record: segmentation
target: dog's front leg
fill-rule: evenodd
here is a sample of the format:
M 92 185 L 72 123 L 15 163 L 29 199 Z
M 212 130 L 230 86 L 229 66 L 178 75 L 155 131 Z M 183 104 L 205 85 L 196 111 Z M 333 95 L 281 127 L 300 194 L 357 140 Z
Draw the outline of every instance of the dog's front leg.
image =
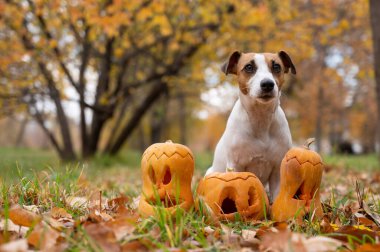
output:
M 270 201 L 272 203 L 278 195 L 280 187 L 280 168 L 278 167 L 276 167 L 272 172 L 269 179 L 269 183 Z

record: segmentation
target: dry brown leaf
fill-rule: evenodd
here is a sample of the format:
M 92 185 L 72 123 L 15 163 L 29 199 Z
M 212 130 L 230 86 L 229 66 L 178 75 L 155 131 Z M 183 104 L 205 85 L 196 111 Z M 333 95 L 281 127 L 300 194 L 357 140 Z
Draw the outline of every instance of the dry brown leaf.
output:
M 356 221 L 358 225 L 363 225 L 368 227 L 372 227 L 376 226 L 376 223 L 369 219 L 364 215 L 360 213 L 355 213 L 354 216 Z
M 28 229 L 29 228 L 21 226 L 14 224 L 9 218 L 6 227 L 6 223 L 5 219 L 1 219 L 0 222 L 0 231 L 2 231 L 6 230 L 10 232 L 14 232 L 22 236 L 25 236 L 26 232 L 27 234 Z
M 376 252 L 380 251 L 380 244 L 363 244 L 365 245 L 358 246 L 355 251 L 356 252 Z
M 22 207 L 27 210 L 33 212 L 37 214 L 41 214 L 40 213 L 38 206 L 34 205 L 23 205 Z
M 334 232 L 334 228 L 331 225 L 327 216 L 324 216 L 320 224 L 321 232 L 324 233 L 329 233 Z
M 50 213 L 51 217 L 55 219 L 65 218 L 72 219 L 72 218 L 71 214 L 67 213 L 67 211 L 65 209 L 56 207 L 53 207 Z
M 108 207 L 112 208 L 117 207 L 125 207 L 125 205 L 129 202 L 130 198 L 126 196 L 122 196 L 115 198 L 108 201 L 107 203 Z
M 292 233 L 289 231 L 280 231 L 282 232 L 274 233 L 266 233 L 263 237 L 262 242 L 259 247 L 260 251 L 284 252 L 296 251 L 297 252 L 307 252 L 307 250 L 305 246 L 304 247 L 304 242 L 306 239 L 303 235 L 296 233 Z
M 8 243 L 6 243 L 0 246 L 0 251 L 3 252 L 24 252 L 28 251 L 28 244 L 26 239 L 17 239 L 19 240 L 12 241 Z
M 136 225 L 136 219 L 130 218 L 121 217 L 111 221 L 107 222 L 106 225 L 107 226 L 113 231 L 117 240 L 119 241 L 124 238 L 128 235 L 132 234 L 134 232 Z
M 224 244 L 229 245 L 236 245 L 240 243 L 240 241 L 241 237 L 237 234 L 233 232 L 233 229 L 223 224 L 221 224 L 222 232 L 223 230 L 222 239 Z
M 262 239 L 262 237 L 269 233 L 277 233 L 280 231 L 273 227 L 263 226 L 265 225 L 261 226 L 259 227 L 261 228 L 257 229 L 256 237 L 259 239 Z
M 58 232 L 50 227 L 50 226 L 43 222 L 40 222 L 39 224 L 35 226 L 33 230 L 29 235 L 27 239 L 28 243 L 36 248 L 41 250 L 48 251 L 53 247 L 56 245 L 57 240 L 60 236 L 59 232 Z
M 122 246 L 121 251 L 125 252 L 134 251 L 150 251 L 149 246 L 146 245 L 151 243 L 149 242 L 151 241 L 143 241 L 143 242 L 139 240 L 135 240 L 127 243 L 123 245 Z
M 336 231 L 330 234 L 330 237 L 345 242 L 349 241 L 347 236 L 352 236 L 362 240 L 367 236 L 371 237 L 373 239 L 379 239 L 379 234 L 378 234 L 375 232 L 367 230 L 360 229 L 353 226 L 342 226 Z
M 303 242 L 304 245 L 308 252 L 324 252 L 337 251 L 337 249 L 343 245 L 343 243 L 334 239 L 328 237 L 320 236 L 315 236 L 317 237 L 312 237 Z
M 240 245 L 243 247 L 248 247 L 252 248 L 256 250 L 259 248 L 260 240 L 256 238 L 256 234 L 257 232 L 253 230 L 242 230 L 242 238 L 240 242 Z
M 32 212 L 21 208 L 21 207 L 17 205 L 13 207 L 12 207 L 9 212 L 9 217 L 12 221 L 14 224 L 27 227 L 30 227 L 38 223 L 42 220 L 42 217 Z
M 78 197 L 70 196 L 66 198 L 66 204 L 73 208 L 79 208 L 88 207 L 88 199 L 84 197 Z
M 92 239 L 92 241 L 104 251 L 116 252 L 121 251 L 121 249 L 118 243 L 115 235 L 112 229 L 101 222 L 102 223 L 92 223 L 88 225 L 85 225 L 85 230 L 87 233 Z
M 92 210 L 88 217 L 88 220 L 92 222 L 98 223 L 99 222 L 105 222 L 113 220 L 113 217 L 108 214 L 104 212 L 99 212 L 98 210 L 94 210 L 93 212 Z

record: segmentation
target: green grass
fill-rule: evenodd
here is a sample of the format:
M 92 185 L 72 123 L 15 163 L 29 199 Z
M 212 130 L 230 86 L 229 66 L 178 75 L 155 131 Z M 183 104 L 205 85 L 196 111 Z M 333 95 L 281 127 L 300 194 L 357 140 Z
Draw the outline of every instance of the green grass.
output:
M 0 205 L 4 208 L 3 217 L 8 218 L 8 209 L 10 204 L 37 205 L 42 212 L 48 212 L 54 206 L 65 208 L 76 220 L 88 213 L 88 209 L 68 205 L 65 199 L 72 196 L 89 198 L 100 191 L 103 196 L 110 199 L 122 195 L 127 195 L 131 199 L 139 195 L 141 190 L 140 167 L 141 152 L 124 150 L 117 157 L 98 156 L 83 163 L 69 164 L 63 164 L 59 162 L 57 157 L 52 151 L 6 148 L 0 148 L 0 174 L 6 183 L 0 182 Z M 220 251 L 220 238 L 207 237 L 205 229 L 210 227 L 218 233 L 223 233 L 223 226 L 216 225 L 204 215 L 194 210 L 188 213 L 178 210 L 174 219 L 163 212 L 156 217 L 150 217 L 139 221 L 133 234 L 120 242 L 122 244 L 141 239 L 146 240 L 155 248 L 166 250 L 170 247 L 177 247 L 185 249 L 197 248 L 190 240 L 211 251 Z M 335 167 L 340 167 L 338 173 L 345 169 L 359 171 L 366 173 L 380 168 L 375 155 L 355 156 L 334 155 L 323 157 L 326 164 Z M 347 216 L 344 210 L 348 203 L 356 201 L 355 188 L 350 184 L 350 190 L 343 195 L 335 194 L 333 189 L 323 200 L 331 206 L 330 214 L 338 219 L 341 224 L 349 224 L 352 216 Z M 79 225 L 75 233 L 68 237 L 69 250 L 73 251 L 82 250 L 97 250 L 96 242 L 89 237 L 83 227 Z M 243 230 L 257 230 L 263 227 L 271 227 L 274 223 L 270 221 L 265 221 L 257 223 L 245 223 L 241 221 L 223 223 L 224 227 L 231 229 L 236 234 L 240 235 Z M 320 223 L 316 221 L 305 219 L 302 225 L 293 222 L 289 223 L 290 229 L 311 236 L 321 234 Z M 202 173 L 210 166 L 212 159 L 212 153 L 195 153 L 197 173 Z M 369 194 L 365 197 L 367 203 L 379 214 L 380 204 L 379 199 L 371 198 Z M 326 179 L 330 185 L 337 182 L 337 173 L 327 173 L 323 175 L 332 180 Z M 84 180 L 88 184 L 83 186 L 79 183 L 83 170 L 85 170 Z M 7 177 L 14 179 L 7 181 Z
M 379 161 L 377 155 L 373 154 L 369 154 L 365 155 L 327 155 L 323 156 L 323 157 L 325 164 L 342 168 L 350 170 L 363 171 L 371 171 L 380 170 L 380 169 Z
M 58 170 L 64 170 L 66 166 L 75 167 L 84 167 L 88 175 L 98 175 L 106 170 L 111 173 L 119 171 L 121 169 L 139 169 L 141 160 L 142 153 L 140 151 L 132 150 L 123 150 L 116 156 L 99 155 L 91 159 L 72 163 L 62 163 L 59 159 L 56 153 L 52 150 L 33 149 L 21 148 L 10 148 L 0 147 L 0 176 L 7 180 L 18 179 L 18 173 L 21 171 L 24 176 L 29 176 L 35 173 L 51 169 Z M 208 152 L 201 153 L 196 153 L 195 156 L 196 169 L 202 173 L 212 164 L 212 153 Z

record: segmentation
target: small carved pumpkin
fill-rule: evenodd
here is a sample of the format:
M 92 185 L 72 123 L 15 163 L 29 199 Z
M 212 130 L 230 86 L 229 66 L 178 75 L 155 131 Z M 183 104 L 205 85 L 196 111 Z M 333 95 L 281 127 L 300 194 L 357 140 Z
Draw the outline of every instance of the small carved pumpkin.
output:
M 200 182 L 197 191 L 199 196 L 215 215 L 219 220 L 234 220 L 237 213 L 241 216 L 243 220 L 254 220 L 261 219 L 264 217 L 269 205 L 267 196 L 264 188 L 261 182 L 253 173 L 247 172 L 236 172 L 231 171 L 224 173 L 214 172 L 203 178 Z
M 306 146 L 302 148 L 293 148 L 288 151 L 282 161 L 280 171 L 281 175 L 280 184 L 280 191 L 272 206 L 272 219 L 276 221 L 285 221 L 290 218 L 296 217 L 300 221 L 307 214 L 313 214 L 318 218 L 322 217 L 323 213 L 320 198 L 320 187 L 322 175 L 324 167 L 321 158 L 319 154 L 309 149 L 309 144 L 315 140 L 313 139 L 309 139 Z
M 191 183 L 194 170 L 194 158 L 190 149 L 184 145 L 169 142 L 153 144 L 143 154 L 141 163 L 143 187 L 138 209 L 141 216 L 146 217 L 155 215 L 156 211 L 156 207 L 160 206 L 171 214 L 178 207 L 188 211 L 193 205 L 193 197 L 191 189 Z

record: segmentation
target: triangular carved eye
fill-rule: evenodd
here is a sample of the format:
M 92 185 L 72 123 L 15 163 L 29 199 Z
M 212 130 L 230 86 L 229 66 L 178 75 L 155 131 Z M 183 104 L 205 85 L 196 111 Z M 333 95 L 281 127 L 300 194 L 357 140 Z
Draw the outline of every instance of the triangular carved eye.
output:
M 148 172 L 150 180 L 154 183 L 152 184 L 156 184 L 156 178 L 154 170 L 152 166 L 150 165 L 148 169 Z
M 254 187 L 250 187 L 248 192 L 249 198 L 248 202 L 249 206 L 251 206 L 255 204 L 256 202 L 255 189 Z
M 165 174 L 163 180 L 163 184 L 166 185 L 170 183 L 172 178 L 170 169 L 171 168 L 167 167 L 166 168 Z

